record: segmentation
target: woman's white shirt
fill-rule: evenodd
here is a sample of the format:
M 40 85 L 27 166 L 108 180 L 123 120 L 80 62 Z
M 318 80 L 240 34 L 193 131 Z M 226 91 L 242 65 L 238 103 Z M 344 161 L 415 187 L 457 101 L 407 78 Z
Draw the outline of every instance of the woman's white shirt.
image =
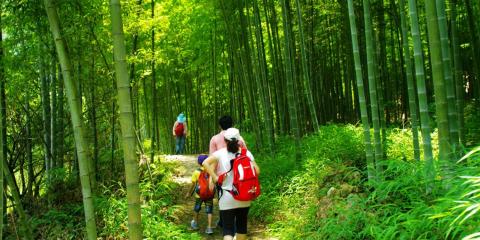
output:
M 233 173 L 232 171 L 227 174 L 225 179 L 222 185 L 223 194 L 219 200 L 219 210 L 227 210 L 237 208 L 242 208 L 250 206 L 250 201 L 241 201 L 235 200 L 231 194 L 228 190 L 232 190 L 233 180 Z M 230 160 L 235 159 L 235 154 L 228 152 L 226 148 L 222 148 L 211 154 L 218 159 L 218 163 L 216 173 L 219 176 L 226 172 L 230 170 L 231 168 Z M 247 156 L 254 162 L 254 158 L 250 151 L 247 150 Z

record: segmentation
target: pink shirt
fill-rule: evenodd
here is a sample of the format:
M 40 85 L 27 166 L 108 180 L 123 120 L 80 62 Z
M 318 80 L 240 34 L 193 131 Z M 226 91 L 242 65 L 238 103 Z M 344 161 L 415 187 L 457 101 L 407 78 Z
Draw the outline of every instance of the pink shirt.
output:
M 220 149 L 228 147 L 227 146 L 224 138 L 224 134 L 225 130 L 222 130 L 221 132 L 211 138 L 209 146 L 209 153 L 210 155 Z M 240 137 L 239 142 L 240 147 L 247 148 L 243 138 Z

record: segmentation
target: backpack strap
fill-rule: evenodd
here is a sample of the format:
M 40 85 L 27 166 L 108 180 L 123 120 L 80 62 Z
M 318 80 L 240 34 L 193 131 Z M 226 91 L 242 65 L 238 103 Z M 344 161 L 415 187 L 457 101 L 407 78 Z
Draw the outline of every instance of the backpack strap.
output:
M 199 176 L 197 177 L 199 177 L 196 182 L 195 185 L 195 186 L 190 194 L 191 197 L 194 193 L 195 193 L 199 183 L 200 176 L 202 172 L 202 169 L 200 168 L 196 168 L 198 169 L 194 170 L 199 172 Z
M 223 195 L 223 191 L 222 186 L 227 174 L 233 170 L 233 168 L 234 160 L 239 156 L 247 156 L 247 149 L 245 148 L 241 148 L 241 151 L 236 153 L 234 158 L 230 160 L 230 169 L 226 172 L 219 176 L 217 183 L 218 195 L 218 199 L 220 199 Z M 230 190 L 225 190 L 227 191 L 231 193 L 233 192 Z
M 218 181 L 216 185 L 218 200 L 220 200 L 220 199 L 223 195 L 223 189 L 222 189 L 220 184 L 218 184 Z
M 241 148 L 241 154 L 242 156 L 246 156 L 247 154 L 247 149 L 245 148 Z
M 230 160 L 230 169 L 226 172 L 218 176 L 217 186 L 218 196 L 219 201 L 220 199 L 223 195 L 223 187 L 222 189 L 223 182 L 225 179 L 228 173 L 232 171 L 233 167 L 233 165 L 235 158 Z
M 247 150 L 248 149 L 242 148 L 241 147 L 241 151 L 239 154 L 238 151 L 235 155 L 235 158 L 231 159 L 230 162 L 230 169 L 226 172 L 219 176 L 219 180 L 218 181 L 220 184 L 221 186 L 223 183 L 223 181 L 227 174 L 233 170 L 233 167 L 234 161 L 239 155 L 242 156 L 246 156 Z

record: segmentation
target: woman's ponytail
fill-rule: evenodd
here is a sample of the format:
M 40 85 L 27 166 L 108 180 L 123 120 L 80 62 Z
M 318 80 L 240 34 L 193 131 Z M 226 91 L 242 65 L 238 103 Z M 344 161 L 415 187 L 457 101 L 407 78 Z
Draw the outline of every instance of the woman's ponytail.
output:
M 237 139 L 232 139 L 231 141 L 227 140 L 226 139 L 227 147 L 228 152 L 235 153 L 237 153 L 239 149 L 238 139 L 237 141 Z

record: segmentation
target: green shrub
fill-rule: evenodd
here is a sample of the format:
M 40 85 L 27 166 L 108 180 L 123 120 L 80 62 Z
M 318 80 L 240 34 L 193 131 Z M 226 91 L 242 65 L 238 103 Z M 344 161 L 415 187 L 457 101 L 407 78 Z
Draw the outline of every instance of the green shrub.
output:
M 175 191 L 177 184 L 172 181 L 171 176 L 176 164 L 162 162 L 162 164 L 150 164 L 150 171 L 145 164 L 141 168 L 141 177 L 140 187 L 142 206 L 142 213 L 143 233 L 145 238 L 150 239 L 200 239 L 200 234 L 189 232 L 185 226 L 176 225 L 172 220 L 172 215 L 174 208 Z M 99 194 L 94 199 L 96 213 L 97 233 L 98 237 L 104 239 L 126 239 L 128 231 L 127 206 L 125 183 L 122 181 L 117 182 L 112 182 L 108 185 L 99 185 L 98 190 Z M 55 206 L 45 213 L 39 216 L 33 217 L 31 221 L 36 231 L 35 239 L 79 239 L 84 238 L 84 219 L 83 206 L 80 198 L 72 204 L 67 204 L 57 207 Z M 62 179 L 63 172 L 59 170 L 52 173 L 47 185 L 47 189 L 52 188 L 58 189 L 71 181 Z
M 476 147 L 476 148 L 463 157 L 459 162 L 463 161 L 470 158 L 471 162 L 468 167 L 463 165 L 462 169 L 464 172 L 458 174 L 463 184 L 453 185 L 455 190 L 459 190 L 450 199 L 442 199 L 443 202 L 450 203 L 450 208 L 431 218 L 435 218 L 447 219 L 450 221 L 449 228 L 447 232 L 448 237 L 454 234 L 460 232 L 465 239 L 474 239 L 480 235 L 480 217 L 478 213 L 480 210 L 480 176 L 478 168 L 480 157 L 480 147 Z M 454 202 L 453 207 L 451 202 Z
M 391 159 L 413 161 L 414 159 L 413 135 L 411 129 L 405 129 L 396 128 L 392 129 L 387 129 L 387 143 L 386 154 L 390 160 Z M 438 131 L 436 130 L 431 133 L 432 149 L 434 157 L 438 156 Z M 421 132 L 419 130 L 420 158 L 423 159 L 423 155 L 422 138 Z
M 32 216 L 30 221 L 32 225 L 32 229 L 35 229 L 36 231 L 34 238 L 37 239 L 78 239 L 79 236 L 83 236 L 84 227 L 83 208 L 81 204 L 67 204 L 59 208 L 53 208 L 49 210 L 43 214 L 39 216 Z
M 142 211 L 143 233 L 145 238 L 152 239 L 200 239 L 198 234 L 189 232 L 184 226 L 179 226 L 168 220 L 171 206 L 168 201 L 160 199 L 150 200 L 142 205 Z M 101 198 L 97 199 L 96 206 L 98 206 L 97 215 L 98 213 L 98 219 L 101 219 L 100 226 L 96 229 L 100 230 L 98 237 L 120 239 L 127 238 L 127 203 L 125 197 L 118 199 L 115 197 L 109 198 Z
M 268 231 L 282 239 L 315 239 L 317 235 L 318 223 L 318 216 L 322 207 L 320 204 L 321 198 L 332 186 L 346 192 L 355 190 L 346 182 L 351 181 L 357 183 L 361 180 L 361 174 L 355 166 L 365 167 L 365 164 L 361 129 L 350 125 L 344 126 L 330 125 L 322 127 L 319 132 L 306 137 L 301 141 L 302 151 L 302 157 L 299 162 L 295 160 L 294 140 L 290 138 L 281 138 L 277 140 L 275 154 L 265 153 L 254 154 L 262 170 L 260 177 L 262 185 L 262 196 L 252 204 L 251 215 L 258 221 L 265 221 L 268 225 Z
M 449 179 L 438 177 L 428 188 L 424 176 L 423 161 L 413 161 L 413 152 L 411 130 L 389 129 L 387 133 L 388 142 L 386 149 L 389 160 L 383 161 L 384 168 L 382 180 L 377 182 L 366 182 L 365 169 L 365 157 L 362 129 L 350 125 L 344 126 L 331 125 L 322 127 L 319 132 L 302 139 L 302 160 L 294 161 L 294 143 L 292 139 L 279 139 L 276 145 L 275 158 L 265 153 L 255 155 L 262 169 L 261 179 L 263 195 L 252 206 L 252 216 L 266 223 L 269 233 L 281 239 L 455 239 L 480 231 L 475 199 L 469 199 L 468 204 L 460 205 L 454 202 L 459 199 L 464 201 L 478 193 L 462 184 L 463 180 L 457 177 Z M 470 160 L 468 164 L 458 164 L 453 175 L 458 176 L 475 173 L 474 164 Z M 436 130 L 432 135 L 433 145 L 436 146 L 437 137 Z M 460 222 L 465 216 L 470 216 L 461 225 Z M 437 155 L 438 149 L 434 147 L 434 154 Z
M 301 141 L 301 159 L 295 159 L 295 142 L 290 136 L 276 139 L 275 151 L 253 153 L 261 169 L 262 195 L 253 203 L 250 212 L 253 222 L 266 225 L 268 234 L 283 239 L 457 239 L 480 232 L 479 199 L 478 181 L 478 177 L 479 157 L 472 154 L 472 158 L 456 165 L 452 174 L 453 178 L 438 178 L 430 185 L 425 181 L 423 161 L 413 161 L 413 152 L 411 130 L 388 129 L 386 151 L 388 159 L 382 162 L 384 168 L 381 180 L 377 182 L 367 182 L 362 128 L 350 125 L 330 125 L 321 127 L 318 132 L 305 137 Z M 163 162 L 159 164 L 141 165 L 142 218 L 145 238 L 153 239 L 201 239 L 199 234 L 189 232 L 186 227 L 174 224 L 175 200 L 177 185 L 171 180 L 176 164 Z M 97 214 L 98 236 L 102 238 L 127 238 L 127 207 L 124 181 L 99 187 L 101 193 L 95 200 Z M 53 208 L 42 215 L 31 219 L 39 239 L 75 239 L 83 237 L 83 209 L 79 198 L 72 204 Z M 64 189 L 71 181 L 63 179 L 64 173 L 53 171 L 45 189 Z M 247 133 L 242 134 L 251 148 L 253 136 Z M 433 146 L 437 146 L 437 135 L 435 131 L 432 135 Z M 55 232 L 46 237 L 42 232 Z M 435 156 L 439 149 L 434 148 Z
M 422 162 L 407 162 L 400 160 L 391 160 L 386 162 L 384 173 L 385 179 L 370 185 L 374 191 L 368 192 L 368 197 L 363 197 L 359 194 L 353 194 L 344 199 L 338 198 L 328 210 L 327 216 L 321 220 L 318 226 L 318 233 L 321 239 L 458 239 L 479 230 L 480 223 L 478 216 L 474 213 L 477 200 L 468 199 L 470 195 L 464 195 L 473 190 L 462 184 L 463 180 L 457 177 L 450 179 L 443 179 L 443 182 L 437 181 L 428 189 L 423 172 L 424 171 Z M 454 175 L 459 176 L 478 172 L 477 167 L 472 166 L 458 165 Z M 469 213 L 473 214 L 462 225 L 459 221 Z M 463 202 L 458 202 L 459 197 Z
M 46 179 L 43 183 L 42 190 L 45 191 L 45 195 L 49 206 L 56 205 L 64 203 L 68 203 L 75 202 L 81 200 L 81 190 L 75 177 L 73 174 L 69 174 L 65 168 L 56 168 L 50 170 L 47 175 Z

